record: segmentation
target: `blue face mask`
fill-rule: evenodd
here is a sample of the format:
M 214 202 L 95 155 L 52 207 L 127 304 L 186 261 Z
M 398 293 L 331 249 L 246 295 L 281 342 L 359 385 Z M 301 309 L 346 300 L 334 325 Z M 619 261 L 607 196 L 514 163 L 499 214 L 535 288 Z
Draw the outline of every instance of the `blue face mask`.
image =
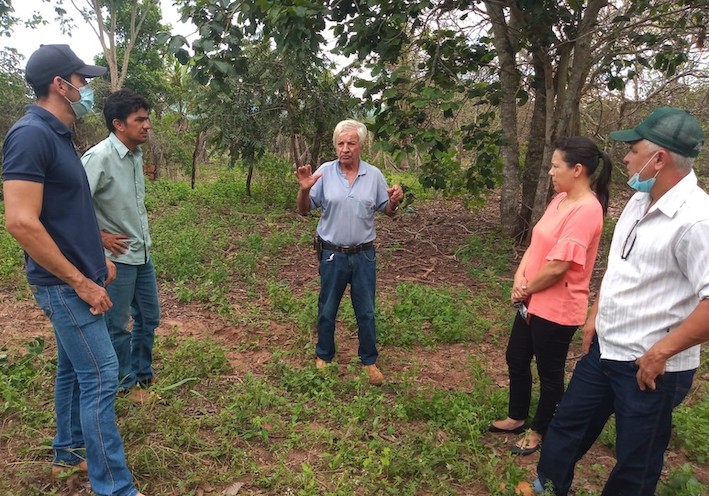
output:
M 64 98 L 70 103 L 71 107 L 77 118 L 80 118 L 91 112 L 94 104 L 94 93 L 92 88 L 88 84 L 80 88 L 77 88 L 66 80 L 65 81 L 68 85 L 80 92 L 80 99 L 76 102 L 71 102 L 68 98 Z
M 639 192 L 648 193 L 650 192 L 656 181 L 656 178 L 659 173 L 659 169 L 653 177 L 642 181 L 639 179 L 640 175 L 647 165 L 653 160 L 657 153 L 655 153 L 646 163 L 641 169 L 640 171 L 635 173 L 627 182 L 629 186 Z

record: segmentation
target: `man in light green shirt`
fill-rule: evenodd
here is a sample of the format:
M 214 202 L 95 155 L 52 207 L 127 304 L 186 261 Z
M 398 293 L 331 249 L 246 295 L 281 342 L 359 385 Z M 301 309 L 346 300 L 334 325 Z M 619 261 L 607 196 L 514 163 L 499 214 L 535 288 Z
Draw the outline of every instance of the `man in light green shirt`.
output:
M 139 145 L 147 141 L 151 124 L 149 115 L 150 105 L 140 94 L 127 90 L 121 90 L 111 94 L 106 100 L 103 113 L 110 135 L 85 153 L 82 159 L 86 172 L 106 254 L 116 265 L 117 273 L 115 281 L 106 288 L 114 306 L 106 313 L 107 327 L 119 361 L 119 389 L 130 390 L 130 398 L 138 402 L 145 401 L 147 392 L 138 386 L 149 386 L 153 380 L 152 358 L 155 330 L 159 323 L 160 312 L 154 267 L 150 255 L 151 241 L 145 204 L 145 187 L 142 152 Z M 130 329 L 131 316 L 133 321 Z

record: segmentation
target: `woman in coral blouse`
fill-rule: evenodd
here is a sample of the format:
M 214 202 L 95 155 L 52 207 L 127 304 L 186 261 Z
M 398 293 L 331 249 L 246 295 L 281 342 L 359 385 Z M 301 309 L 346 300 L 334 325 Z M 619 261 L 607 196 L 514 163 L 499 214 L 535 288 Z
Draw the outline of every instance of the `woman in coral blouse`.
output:
M 577 328 L 584 323 L 587 313 L 590 281 L 602 231 L 604 215 L 608 205 L 608 188 L 612 167 L 609 157 L 587 138 L 578 136 L 560 139 L 556 144 L 549 173 L 557 195 L 552 199 L 543 216 L 533 228 L 531 242 L 523 257 L 515 274 L 511 298 L 512 303 L 518 308 L 506 351 L 510 381 L 508 415 L 506 419 L 493 422 L 488 429 L 492 432 L 524 434 L 511 450 L 513 454 L 528 455 L 538 450 L 564 390 L 565 361 L 571 339 Z M 528 430 L 526 423 L 530 408 L 532 392 L 531 360 L 535 357 L 540 384 L 540 396 L 535 415 Z

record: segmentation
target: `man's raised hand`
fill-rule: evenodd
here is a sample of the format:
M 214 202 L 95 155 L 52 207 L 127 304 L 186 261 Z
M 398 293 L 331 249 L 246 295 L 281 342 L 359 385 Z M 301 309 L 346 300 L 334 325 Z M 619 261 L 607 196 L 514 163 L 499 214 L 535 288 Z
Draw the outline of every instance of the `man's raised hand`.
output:
M 312 187 L 323 174 L 320 172 L 316 172 L 313 174 L 311 165 L 307 164 L 302 166 L 297 167 L 295 174 L 298 181 L 302 190 L 310 190 Z

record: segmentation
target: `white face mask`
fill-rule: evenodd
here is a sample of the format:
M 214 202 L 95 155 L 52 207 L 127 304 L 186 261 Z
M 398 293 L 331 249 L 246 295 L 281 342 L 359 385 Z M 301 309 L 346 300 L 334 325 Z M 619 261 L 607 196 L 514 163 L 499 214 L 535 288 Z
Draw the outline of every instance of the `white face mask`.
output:
M 77 118 L 80 118 L 91 112 L 94 102 L 94 93 L 92 88 L 87 84 L 81 88 L 77 88 L 72 84 L 65 80 L 68 85 L 80 92 L 80 99 L 76 102 L 70 101 L 65 95 L 65 99 L 70 103 L 71 107 Z
M 640 174 L 655 157 L 658 154 L 655 152 L 641 169 L 640 171 L 635 173 L 627 182 L 629 186 L 639 192 L 648 193 L 650 192 L 656 181 L 656 178 L 659 173 L 659 169 L 653 177 L 643 181 L 639 180 Z

